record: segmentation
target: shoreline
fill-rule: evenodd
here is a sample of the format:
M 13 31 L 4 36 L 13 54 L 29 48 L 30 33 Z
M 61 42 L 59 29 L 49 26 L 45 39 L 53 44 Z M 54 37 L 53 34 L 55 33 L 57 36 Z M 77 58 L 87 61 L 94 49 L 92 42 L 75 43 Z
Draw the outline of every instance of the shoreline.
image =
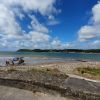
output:
M 95 60 L 83 59 L 70 59 L 66 58 L 52 57 L 45 57 L 47 56 L 41 57 L 35 56 L 33 57 L 24 57 L 25 63 L 28 67 L 29 66 L 41 64 L 55 63 L 60 63 L 58 62 L 62 63 L 63 61 L 63 63 L 70 62 L 70 63 L 77 62 L 75 63 L 80 62 L 84 62 L 82 63 L 91 62 L 95 62 L 93 63 L 98 62 L 100 62 L 99 60 Z M 7 57 L 0 57 L 0 66 L 5 66 L 5 64 L 6 60 L 15 58 L 13 57 L 5 56 Z
M 61 61 L 59 62 L 48 62 L 44 63 L 46 62 L 42 63 L 35 64 L 29 65 L 21 65 L 17 66 L 19 65 L 13 66 L 2 66 L 0 67 L 1 71 L 3 69 L 9 69 L 10 67 L 18 69 L 23 69 L 21 70 L 25 69 L 40 68 L 46 68 L 57 69 L 62 72 L 66 74 L 73 74 L 78 75 L 83 77 L 84 76 L 75 73 L 74 70 L 76 70 L 76 68 L 88 68 L 86 67 L 95 68 L 100 68 L 100 62 L 96 61 L 92 62 L 88 61 L 84 62 L 78 61 L 66 61 L 68 62 L 62 61 L 64 62 Z

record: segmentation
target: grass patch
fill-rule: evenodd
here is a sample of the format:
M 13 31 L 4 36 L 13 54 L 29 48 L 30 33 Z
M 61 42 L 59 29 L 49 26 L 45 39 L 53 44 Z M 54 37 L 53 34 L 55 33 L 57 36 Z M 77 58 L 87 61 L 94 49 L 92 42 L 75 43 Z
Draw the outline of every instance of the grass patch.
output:
M 57 74 L 61 73 L 58 69 L 54 68 L 56 69 L 44 68 L 33 68 L 28 71 L 35 72 L 39 72 L 52 74 Z
M 0 69 L 0 73 L 11 73 L 19 70 L 17 70 L 17 69 L 12 67 L 12 68 Z
M 0 69 L 0 72 L 4 72 L 6 70 Z
M 68 76 L 60 71 L 56 68 L 52 69 L 53 68 L 33 68 L 29 70 L 30 72 L 34 73 L 38 72 L 36 73 L 43 73 L 52 75 L 57 76 L 63 76 L 68 77 Z
M 17 69 L 15 68 L 11 68 L 7 69 L 7 73 L 8 71 L 9 73 L 17 71 Z
M 88 67 L 86 68 L 77 68 L 78 73 L 83 74 L 89 74 L 95 76 L 100 76 L 100 68 L 92 68 Z

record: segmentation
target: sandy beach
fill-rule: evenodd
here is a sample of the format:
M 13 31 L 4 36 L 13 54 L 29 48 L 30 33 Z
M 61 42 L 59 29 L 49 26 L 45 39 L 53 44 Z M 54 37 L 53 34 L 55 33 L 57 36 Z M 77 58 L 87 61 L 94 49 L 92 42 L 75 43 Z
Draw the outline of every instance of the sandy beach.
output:
M 95 88 L 94 87 L 94 83 L 98 88 L 100 81 L 98 80 L 96 80 L 90 79 L 76 75 L 75 75 L 74 71 L 75 69 L 80 67 L 81 68 L 89 67 L 94 68 L 100 68 L 100 62 L 98 61 L 81 61 L 83 60 L 79 61 L 75 60 L 65 61 L 60 61 L 50 62 L 46 62 L 47 58 L 42 58 L 46 61 L 41 63 L 40 62 L 38 63 L 28 63 L 24 65 L 20 65 L 8 66 L 1 66 L 0 69 L 2 74 L 2 69 L 3 71 L 8 70 L 12 68 L 13 68 L 15 69 L 13 70 L 17 70 L 22 71 L 23 74 L 24 70 L 26 70 L 39 69 L 39 70 L 43 68 L 44 69 L 52 69 L 56 71 L 58 70 L 59 71 L 63 73 L 69 77 L 67 80 L 67 77 L 64 81 L 66 85 L 66 86 L 70 86 L 71 88 L 73 85 L 73 88 L 77 90 L 78 88 L 79 87 L 79 91 L 81 88 L 82 90 L 84 85 L 84 90 L 85 89 L 89 88 L 91 92 L 91 89 L 94 89 L 92 90 L 94 93 Z M 49 100 L 66 100 L 64 97 L 59 96 L 58 94 L 57 96 L 55 95 L 45 94 L 45 95 L 46 96 L 42 96 L 44 95 L 42 92 L 42 94 L 40 93 L 39 95 L 35 94 L 34 93 L 32 97 L 31 95 L 31 91 L 28 95 L 28 93 L 26 93 L 30 98 L 30 100 L 31 100 L 31 98 L 34 100 L 46 100 L 44 99 L 49 98 Z M 13 93 L 17 91 L 20 91 L 17 95 L 19 95 L 20 92 L 21 94 L 21 96 L 19 98 L 22 100 L 24 97 L 23 92 L 24 92 L 26 91 L 22 91 L 22 92 L 19 90 L 10 88 L 2 87 L 0 85 L 0 88 L 2 88 L 2 92 L 0 92 L 1 93 L 6 93 L 6 95 L 8 95 L 6 91 L 5 92 L 5 88 L 10 90 L 11 96 L 10 94 L 9 98 L 13 99 L 13 97 L 15 98 L 14 94 Z M 14 75 L 14 71 L 10 72 L 12 73 L 10 76 L 10 74 L 5 77 L 6 73 L 0 75 L 2 76 L 0 77 L 12 78 L 13 79 L 17 77 L 17 76 L 21 76 L 18 79 L 22 77 L 23 76 L 22 80 L 23 79 L 27 77 L 26 76 L 27 76 L 29 80 L 30 80 L 28 76 L 29 75 L 28 73 L 24 78 L 24 75 L 16 74 L 16 71 Z M 42 78 L 42 74 L 40 76 L 38 72 L 37 76 L 35 73 L 33 76 L 33 79 L 35 79 L 41 82 L 40 80 L 41 80 L 45 83 L 46 82 L 43 80 L 47 79 L 46 81 L 49 80 L 48 82 L 50 81 L 49 78 L 51 77 L 46 77 L 48 76 L 48 72 L 47 71 L 47 75 L 45 75 L 43 74 L 44 75 Z M 76 79 L 77 80 L 79 84 L 75 83 Z M 73 100 L 75 99 L 70 99 L 68 98 L 67 100 Z M 54 80 L 52 81 L 51 79 L 52 82 L 57 82 Z M 33 97 L 37 98 L 35 99 L 33 99 Z M 71 81 L 71 86 L 70 85 L 69 81 L 70 83 Z M 2 98 L 6 98 L 7 96 L 6 97 L 2 97 Z M 41 94 L 41 98 L 39 98 L 40 96 Z M 37 59 L 38 61 L 38 58 L 34 58 Z M 27 62 L 26 59 L 25 62 Z M 7 85 L 9 83 L 8 81 Z M 4 100 L 9 100 L 7 99 L 6 99 Z M 54 79 L 54 77 L 52 78 L 53 79 Z M 59 78 L 58 81 L 60 80 Z M 2 79 L 1 82 L 2 84 Z M 81 87 L 78 86 L 83 86 Z M 15 100 L 17 100 L 16 98 Z M 41 74 L 41 71 L 40 72 Z M 36 75 L 36 78 L 35 76 Z M 14 76 L 16 77 L 13 77 Z M 45 77 L 47 78 L 44 78 Z M 58 85 L 58 82 L 57 83 Z M 54 83 L 53 84 L 54 86 Z M 96 91 L 97 93 L 97 90 Z
M 68 91 L 66 92 L 66 96 L 70 97 L 68 96 L 75 97 L 77 94 L 79 98 L 83 98 L 84 95 L 85 97 L 86 98 L 91 98 L 89 99 L 85 99 L 85 100 L 99 100 L 99 99 L 99 94 L 98 94 L 100 90 L 100 81 L 94 81 L 90 79 L 83 78 L 78 76 L 72 75 L 73 74 L 73 70 L 78 67 L 86 67 L 88 66 L 95 67 L 100 65 L 100 62 L 77 62 L 73 61 L 75 62 L 62 62 L 48 63 L 36 64 L 32 66 L 26 66 L 28 65 L 22 66 L 17 66 L 1 67 L 0 77 L 0 84 L 4 86 L 16 87 L 16 88 L 25 89 L 32 91 L 39 91 L 48 93 L 48 92 L 52 93 L 47 89 L 52 89 L 53 91 L 57 91 L 59 94 L 61 90 L 62 91 L 61 94 L 65 94 L 64 90 Z M 37 94 L 33 94 L 33 96 L 32 97 L 30 92 L 29 94 L 25 93 L 28 95 L 29 95 L 30 99 L 35 97 L 34 95 L 37 95 L 36 98 L 36 100 L 38 99 L 39 100 L 44 100 L 47 98 L 49 98 L 49 100 L 60 100 L 58 99 L 65 100 L 71 100 L 66 98 L 63 98 L 63 95 L 61 96 L 58 95 L 58 98 L 56 95 L 52 96 L 52 95 L 48 94 L 44 97 L 42 99 L 43 93 L 42 94 L 41 99 L 38 98 L 39 97 Z M 15 89 L 14 88 L 12 92 L 12 88 L 7 88 L 10 92 L 12 94 L 8 97 L 13 99 L 13 96 L 12 96 L 14 92 L 19 91 L 20 90 Z M 1 94 L 4 93 L 8 95 L 8 91 L 7 93 L 5 90 L 6 87 L 2 87 L 1 86 L 2 90 Z M 18 96 L 20 92 L 21 94 L 19 98 L 20 98 L 19 100 L 22 98 L 24 98 L 23 93 L 25 91 L 21 92 L 21 91 L 17 94 Z M 41 68 L 47 69 L 45 71 L 41 70 Z M 69 86 L 71 91 L 70 93 L 69 88 Z M 84 99 L 77 99 L 79 100 L 83 100 Z M 6 70 L 1 70 L 3 69 L 8 69 Z M 75 99 L 70 99 L 73 100 L 77 100 Z M 94 99 L 93 99 L 94 96 L 95 98 Z M 98 99 L 95 99 L 96 97 Z M 44 87 L 45 85 L 45 89 Z M 50 95 L 50 97 L 48 96 Z M 16 97 L 15 95 L 14 97 Z M 3 98 L 5 98 L 4 96 Z M 16 98 L 15 100 L 17 100 Z M 35 100 L 34 98 L 33 100 Z M 15 69 L 12 69 L 13 68 Z M 39 69 L 36 69 L 37 68 Z M 54 70 L 51 70 L 52 69 Z M 62 72 L 59 72 L 60 71 Z M 65 73 L 67 74 L 64 74 Z M 39 88 L 40 87 L 42 88 Z M 81 92 L 82 91 L 84 92 Z
M 17 69 L 24 69 L 39 68 L 54 68 L 52 69 L 56 68 L 62 72 L 66 73 L 67 74 L 72 74 L 74 69 L 78 68 L 79 67 L 87 67 L 96 68 L 100 68 L 100 62 L 98 61 L 84 61 L 86 62 L 82 61 L 76 61 L 78 60 L 74 61 L 76 60 L 68 61 L 64 61 L 60 60 L 62 61 L 58 60 L 60 61 L 49 62 L 47 61 L 46 63 L 47 58 L 42 58 L 42 60 L 46 61 L 44 62 L 34 63 L 34 61 L 37 60 L 40 58 L 35 58 L 35 60 L 34 59 L 33 58 L 33 63 L 31 63 L 30 64 L 29 59 L 27 62 L 27 59 L 24 61 L 29 63 L 26 64 L 24 65 L 8 66 L 1 66 L 0 69 L 5 69 L 11 67 L 15 67 Z M 3 62 L 4 64 L 5 59 Z M 32 59 L 31 61 L 32 62 Z

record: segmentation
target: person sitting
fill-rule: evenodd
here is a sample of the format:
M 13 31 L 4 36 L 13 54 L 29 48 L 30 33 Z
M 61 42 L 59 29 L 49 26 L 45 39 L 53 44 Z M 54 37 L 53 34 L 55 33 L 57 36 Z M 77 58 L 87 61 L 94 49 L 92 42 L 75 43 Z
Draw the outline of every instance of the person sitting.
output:
M 19 57 L 11 59 L 6 60 L 6 66 L 12 65 L 13 66 L 17 64 L 18 65 L 24 64 L 22 65 L 24 65 L 25 60 L 24 62 L 23 57 L 17 58 Z
M 18 61 L 19 59 L 19 57 L 15 57 L 14 59 L 13 57 L 13 61 Z
M 21 58 L 23 57 L 20 57 L 19 60 L 18 65 L 24 64 L 25 61 Z

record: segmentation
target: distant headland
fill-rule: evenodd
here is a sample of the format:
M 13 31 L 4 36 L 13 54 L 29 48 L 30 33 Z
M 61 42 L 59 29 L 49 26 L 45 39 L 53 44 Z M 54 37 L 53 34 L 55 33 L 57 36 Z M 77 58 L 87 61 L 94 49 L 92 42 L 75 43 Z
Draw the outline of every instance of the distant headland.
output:
M 33 49 L 35 50 L 27 49 L 20 49 L 16 51 L 19 52 L 60 52 L 73 53 L 100 53 L 100 49 L 90 49 L 86 50 L 80 49 Z

